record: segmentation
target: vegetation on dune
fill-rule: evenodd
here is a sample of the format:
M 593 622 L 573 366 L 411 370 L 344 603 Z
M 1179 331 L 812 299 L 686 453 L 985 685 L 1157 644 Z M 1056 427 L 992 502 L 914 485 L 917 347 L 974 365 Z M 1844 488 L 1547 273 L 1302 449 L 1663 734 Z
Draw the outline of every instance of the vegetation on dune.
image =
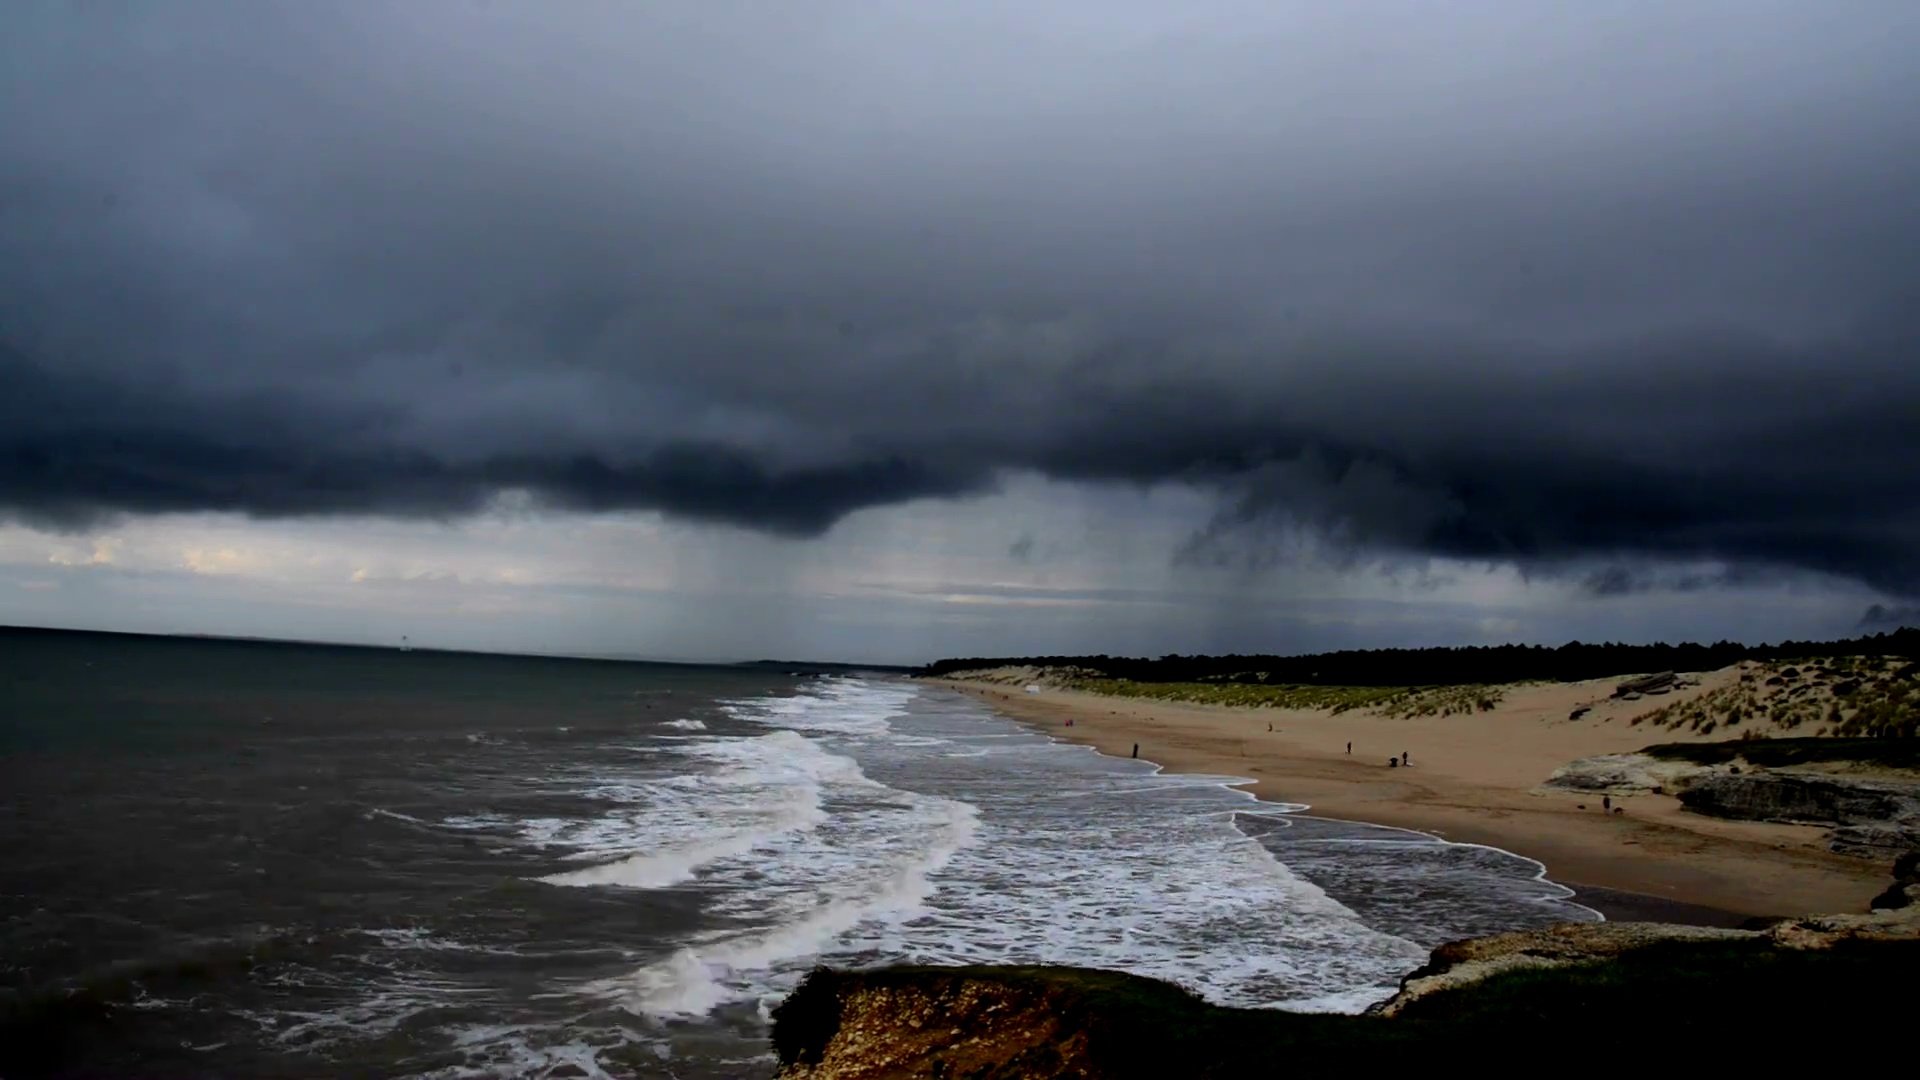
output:
M 1467 684 L 1463 685 L 1411 689 L 1403 696 L 1378 709 L 1386 715 L 1405 718 L 1419 716 L 1445 716 L 1482 711 L 1492 711 L 1504 698 L 1508 686 Z
M 1825 643 L 1793 642 L 1751 646 L 1734 642 L 1636 645 L 1571 643 L 1557 647 L 1510 645 L 1492 647 L 1356 650 L 1296 656 L 1252 655 L 1202 656 L 1167 655 L 1156 659 L 1107 656 L 1067 656 L 942 659 L 919 670 L 918 675 L 935 676 L 999 667 L 1081 668 L 1099 677 L 1149 683 L 1223 682 L 1291 687 L 1426 687 L 1605 678 L 1634 672 L 1715 670 L 1742 662 L 1771 662 L 1799 658 L 1843 658 L 1856 655 L 1920 657 L 1920 629 L 1906 628 L 1894 632 Z
M 1479 685 L 1411 687 L 1283 685 L 1219 681 L 1199 682 L 1137 682 L 1128 679 L 1080 678 L 1067 680 L 1063 685 L 1078 691 L 1187 703 L 1241 707 L 1328 710 L 1336 714 L 1355 709 L 1372 709 L 1385 715 L 1398 717 L 1441 716 L 1492 710 L 1504 696 L 1505 687 Z
M 1859 738 L 1911 738 L 1920 734 L 1920 672 L 1906 656 L 1863 655 L 1827 657 L 1802 657 L 1749 666 L 1735 682 L 1687 700 L 1672 702 L 1630 719 L 1631 724 L 1709 734 L 1720 728 L 1746 727 L 1743 738 L 1760 739 L 1765 729 Z

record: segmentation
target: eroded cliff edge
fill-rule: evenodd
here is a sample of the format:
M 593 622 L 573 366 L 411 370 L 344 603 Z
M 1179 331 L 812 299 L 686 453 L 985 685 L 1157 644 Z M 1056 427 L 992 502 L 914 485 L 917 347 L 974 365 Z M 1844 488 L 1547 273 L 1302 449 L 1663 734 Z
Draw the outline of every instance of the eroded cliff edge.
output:
M 1669 793 L 1693 813 L 1733 819 L 1826 826 L 1828 846 L 1834 852 L 1877 859 L 1920 850 L 1920 740 L 1852 739 L 1762 739 L 1652 746 L 1638 753 L 1598 755 L 1573 761 L 1555 771 L 1543 785 L 1545 789 L 1620 796 Z
M 1770 1025 L 1805 1034 L 1812 1012 L 1842 1011 L 1847 1031 L 1902 1031 L 1911 1015 L 1910 986 L 1920 967 L 1920 906 L 1868 915 L 1805 918 L 1753 931 L 1643 924 L 1577 924 L 1442 945 L 1392 999 L 1363 1016 L 1312 1015 L 1215 1007 L 1170 984 L 1120 973 L 1049 967 L 899 967 L 861 972 L 817 970 L 774 1011 L 774 1046 L 786 1080 L 885 1080 L 889 1078 L 1102 1078 L 1349 1074 L 1354 1067 L 1403 1069 L 1424 1062 L 1480 1062 L 1504 1072 L 1525 1067 L 1522 1054 L 1609 1053 L 1625 1044 L 1660 1048 L 1661 1063 L 1778 1064 L 1819 1050 L 1819 1038 L 1770 1038 Z

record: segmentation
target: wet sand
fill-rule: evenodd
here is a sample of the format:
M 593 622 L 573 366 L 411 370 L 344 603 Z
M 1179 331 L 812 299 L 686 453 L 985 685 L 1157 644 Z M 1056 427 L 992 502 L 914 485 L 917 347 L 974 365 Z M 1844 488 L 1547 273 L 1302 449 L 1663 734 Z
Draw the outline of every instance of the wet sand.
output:
M 1612 918 L 1730 925 L 1750 917 L 1862 911 L 1889 880 L 1886 865 L 1828 852 L 1819 827 L 1728 821 L 1688 813 L 1670 796 L 1642 795 L 1615 799 L 1624 813 L 1603 814 L 1597 796 L 1538 789 L 1555 768 L 1578 757 L 1638 750 L 1651 743 L 1700 738 L 1627 724 L 1655 702 L 1608 701 L 1612 680 L 1517 688 L 1493 712 L 1400 720 L 1366 713 L 1198 706 L 1058 690 L 1030 694 L 1009 685 L 938 680 L 1050 735 L 1124 757 L 1133 751 L 1171 771 L 1248 777 L 1248 791 L 1265 800 L 1307 804 L 1316 815 L 1415 829 L 1456 841 L 1499 847 L 1543 862 L 1551 878 L 1581 892 L 1580 900 Z M 1730 670 L 1706 675 L 1701 687 L 1674 696 L 1702 693 L 1734 677 Z M 1410 768 L 1388 767 L 1389 756 L 1410 754 Z M 1575 705 L 1593 706 L 1578 722 L 1566 718 Z

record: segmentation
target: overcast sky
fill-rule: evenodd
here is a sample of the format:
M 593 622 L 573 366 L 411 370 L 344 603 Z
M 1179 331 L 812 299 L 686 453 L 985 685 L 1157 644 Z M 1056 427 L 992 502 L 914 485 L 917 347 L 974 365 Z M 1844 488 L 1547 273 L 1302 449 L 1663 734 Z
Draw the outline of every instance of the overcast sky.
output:
M 803 656 L 914 660 L 955 653 L 1315 650 L 1358 645 L 1845 635 L 1914 617 L 1920 573 L 1920 5 L 1908 0 L 1148 2 L 464 3 L 18 3 L 0 12 L 0 622 L 693 657 Z

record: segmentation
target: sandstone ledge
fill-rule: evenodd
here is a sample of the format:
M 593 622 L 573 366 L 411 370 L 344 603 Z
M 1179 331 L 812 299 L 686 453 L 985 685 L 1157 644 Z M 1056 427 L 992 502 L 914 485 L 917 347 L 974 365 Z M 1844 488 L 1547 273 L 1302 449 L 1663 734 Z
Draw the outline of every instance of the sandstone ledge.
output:
M 1323 1016 L 1211 1006 L 1176 986 L 1122 973 L 1046 967 L 901 967 L 861 972 L 817 970 L 774 1012 L 774 1044 L 786 1080 L 829 1080 L 1200 1077 L 1352 1075 L 1352 1070 L 1405 1069 L 1410 1062 L 1480 1060 L 1496 1050 L 1513 1070 L 1524 1062 L 1503 1055 L 1558 1054 L 1597 1037 L 1661 1046 L 1663 1064 L 1778 1066 L 1820 1050 L 1818 1040 L 1775 1041 L 1751 1036 L 1769 1024 L 1796 1025 L 1810 1002 L 1845 1009 L 1849 1030 L 1904 1030 L 1913 971 L 1920 970 L 1920 909 L 1799 919 L 1752 932 L 1650 924 L 1579 924 L 1455 943 L 1436 949 L 1429 964 L 1406 978 L 1400 994 L 1365 1016 Z

